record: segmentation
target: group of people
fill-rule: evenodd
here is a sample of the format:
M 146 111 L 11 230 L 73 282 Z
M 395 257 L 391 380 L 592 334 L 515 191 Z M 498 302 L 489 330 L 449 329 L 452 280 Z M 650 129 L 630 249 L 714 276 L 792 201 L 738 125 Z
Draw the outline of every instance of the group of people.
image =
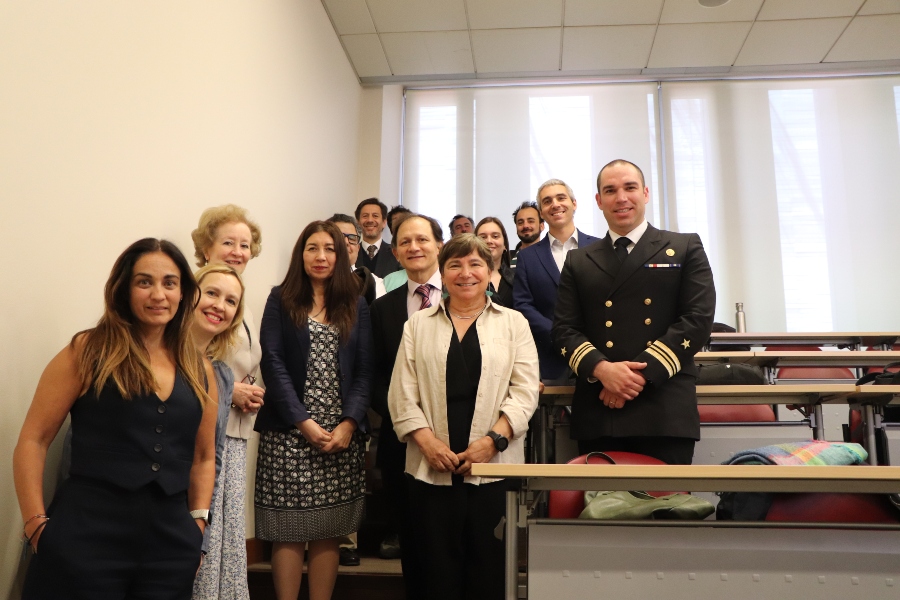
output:
M 117 260 L 106 286 L 104 314 L 95 328 L 76 334 L 43 373 L 14 452 L 14 471 L 26 542 L 34 550 L 23 598 L 247 598 L 244 511 L 247 439 L 254 428 L 260 434 L 254 495 L 256 538 L 273 542 L 272 569 L 277 598 L 296 599 L 306 559 L 310 599 L 330 598 L 335 584 L 341 539 L 359 529 L 365 510 L 365 450 L 371 407 L 381 418 L 377 460 L 399 539 L 407 598 L 501 598 L 504 590 L 504 545 L 500 536 L 507 482 L 472 476 L 473 463 L 524 463 L 524 440 L 542 380 L 576 379 L 571 431 L 583 451 L 623 449 L 644 453 L 672 463 L 689 463 L 698 432 L 693 355 L 710 334 L 715 298 L 711 271 L 698 236 L 656 230 L 643 217 L 650 193 L 638 166 L 618 159 L 600 169 L 596 202 L 609 224 L 609 235 L 598 240 L 575 229 L 576 198 L 564 181 L 550 180 L 512 214 L 520 244 L 512 249 L 501 219 L 454 217 L 447 242 L 437 220 L 371 199 L 360 202 L 354 217 L 340 214 L 307 225 L 295 244 L 284 280 L 269 293 L 258 334 L 244 303 L 242 272 L 261 249 L 260 228 L 233 204 L 204 211 L 193 237 L 199 270 L 192 274 L 182 253 L 169 242 L 149 238 L 132 244 Z M 46 508 L 41 486 L 47 449 L 69 413 L 72 425 L 71 472 Z M 381 238 L 389 225 L 391 243 Z

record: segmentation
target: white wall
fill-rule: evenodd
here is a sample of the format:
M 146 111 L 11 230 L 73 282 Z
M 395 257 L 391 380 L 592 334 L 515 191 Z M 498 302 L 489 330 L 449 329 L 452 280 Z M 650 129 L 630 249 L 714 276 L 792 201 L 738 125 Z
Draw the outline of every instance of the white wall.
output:
M 130 242 L 145 236 L 166 237 L 192 255 L 189 234 L 203 208 L 232 201 L 247 207 L 263 228 L 263 253 L 246 270 L 249 306 L 259 319 L 269 287 L 284 277 L 291 247 L 307 221 L 356 206 L 360 103 L 361 89 L 319 0 L 165 0 L 130 2 L 98 0 L 0 2 L 0 236 L 4 249 L 0 365 L 5 417 L 0 425 L 2 456 L 10 457 L 42 368 L 76 331 L 93 326 L 101 311 L 102 287 L 115 258 Z M 11 460 L 0 462 L 0 594 L 9 589 L 21 549 L 19 510 L 12 489 Z

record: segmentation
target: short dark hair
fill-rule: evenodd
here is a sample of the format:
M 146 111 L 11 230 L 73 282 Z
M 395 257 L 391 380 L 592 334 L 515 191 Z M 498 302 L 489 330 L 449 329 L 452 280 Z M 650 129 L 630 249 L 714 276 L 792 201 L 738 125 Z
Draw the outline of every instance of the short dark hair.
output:
M 358 221 L 354 218 L 352 216 L 340 213 L 336 213 L 326 220 L 326 222 L 337 223 L 346 223 L 350 224 L 354 226 L 358 236 L 362 236 L 362 230 L 360 226 Z
M 407 221 L 414 218 L 422 219 L 428 222 L 431 227 L 433 237 L 437 243 L 443 243 L 443 231 L 439 222 L 433 218 L 422 214 L 414 213 L 410 211 L 401 216 L 396 226 L 396 231 L 393 235 L 391 242 L 392 249 L 397 247 L 397 232 L 399 232 L 400 226 Z
M 646 187 L 644 175 L 641 169 L 636 164 L 624 159 L 616 159 L 611 161 L 602 167 L 599 172 L 597 178 L 597 191 L 600 192 L 600 178 L 604 170 L 610 167 L 620 165 L 629 165 L 636 169 L 640 178 L 642 187 Z
M 507 266 L 509 266 L 510 261 L 509 254 L 510 245 L 506 230 L 500 219 L 496 217 L 489 216 L 482 219 L 475 227 L 473 232 L 477 237 L 479 228 L 488 223 L 492 223 L 498 226 L 501 232 L 504 243 L 504 250 L 502 255 L 501 262 Z
M 455 221 L 461 219 L 467 219 L 474 227 L 474 222 L 472 218 L 466 215 L 462 214 L 456 214 L 451 220 L 449 225 L 452 233 L 452 231 Z
M 438 257 L 439 271 L 443 274 L 445 264 L 451 259 L 465 257 L 473 252 L 477 252 L 481 259 L 485 261 L 489 271 L 493 271 L 495 266 L 492 255 L 485 241 L 478 237 L 472 233 L 463 233 L 454 237 L 444 245 Z
M 357 220 L 361 219 L 360 218 L 361 210 L 368 205 L 376 205 L 380 208 L 383 219 L 384 217 L 385 219 L 388 211 L 387 206 L 376 198 L 372 197 L 364 200 L 359 203 L 355 210 L 354 214 Z
M 538 214 L 539 224 L 544 222 L 543 218 L 542 218 L 540 209 L 536 201 L 530 201 L 526 200 L 519 205 L 513 212 L 512 214 L 514 225 L 516 224 L 517 217 L 519 212 L 524 209 L 530 208 L 536 210 L 537 214 Z
M 406 207 L 398 204 L 392 208 L 387 212 L 387 224 L 390 231 L 393 236 L 394 230 L 392 224 L 393 217 L 398 214 L 411 213 L 412 211 Z

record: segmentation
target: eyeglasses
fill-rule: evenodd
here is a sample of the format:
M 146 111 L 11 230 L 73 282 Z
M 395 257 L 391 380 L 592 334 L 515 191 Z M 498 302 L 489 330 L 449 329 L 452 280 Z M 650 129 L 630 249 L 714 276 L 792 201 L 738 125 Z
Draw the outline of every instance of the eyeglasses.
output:
M 354 234 L 343 233 L 344 236 L 351 245 L 358 245 L 361 239 L 360 235 Z
M 242 383 L 246 383 L 250 385 L 255 385 L 257 380 L 257 378 L 250 374 L 247 374 L 242 381 Z

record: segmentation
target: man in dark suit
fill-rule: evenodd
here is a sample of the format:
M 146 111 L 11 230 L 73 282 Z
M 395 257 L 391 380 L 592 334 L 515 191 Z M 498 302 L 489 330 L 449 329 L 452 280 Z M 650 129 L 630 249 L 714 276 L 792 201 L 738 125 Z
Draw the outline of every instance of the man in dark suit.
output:
M 577 377 L 572 409 L 572 437 L 578 440 L 580 452 L 621 450 L 650 455 L 670 464 L 690 464 L 700 431 L 696 397 L 696 369 L 692 356 L 709 340 L 715 307 L 715 292 L 712 273 L 699 236 L 658 230 L 647 223 L 644 214 L 650 191 L 639 168 L 628 161 L 616 160 L 602 168 L 598 177 L 597 203 L 609 224 L 609 234 L 596 245 L 569 253 L 561 275 L 552 336 L 558 356 L 565 357 Z
M 386 225 L 387 206 L 375 198 L 369 198 L 359 203 L 355 211 L 355 216 L 362 228 L 363 232 L 360 251 L 355 265 L 356 268 L 365 267 L 376 276 L 382 279 L 388 274 L 402 269 L 390 250 L 390 245 L 382 240 L 382 233 Z
M 441 280 L 437 259 L 442 246 L 443 232 L 437 221 L 429 217 L 411 214 L 400 217 L 391 244 L 395 254 L 408 276 L 407 283 L 378 298 L 371 306 L 375 360 L 375 370 L 372 408 L 382 416 L 377 459 L 395 526 L 400 534 L 401 559 L 407 600 L 418 600 L 428 597 L 422 581 L 423 569 L 417 561 L 422 558 L 411 546 L 408 491 L 405 470 L 406 444 L 398 441 L 387 405 L 387 399 L 394 362 L 399 350 L 405 323 L 412 314 L 421 309 L 438 304 L 441 298 Z
M 519 251 L 517 255 L 516 275 L 513 288 L 513 307 L 521 312 L 529 322 L 539 355 L 541 378 L 545 380 L 556 380 L 568 377 L 569 369 L 565 359 L 561 356 L 551 340 L 551 332 L 560 274 L 566 254 L 573 249 L 586 247 L 598 239 L 575 229 L 574 220 L 577 202 L 570 187 L 561 180 L 551 179 L 540 186 L 536 197 L 541 216 L 549 228 L 548 234 L 539 242 Z

